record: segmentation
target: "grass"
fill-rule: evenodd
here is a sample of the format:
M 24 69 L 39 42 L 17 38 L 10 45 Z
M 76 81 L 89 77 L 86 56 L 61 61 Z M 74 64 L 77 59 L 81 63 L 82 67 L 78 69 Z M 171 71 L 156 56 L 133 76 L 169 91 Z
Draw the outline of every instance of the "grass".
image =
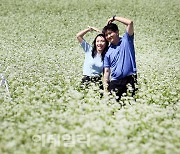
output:
M 145 0 L 121 1 L 114 0 L 110 1 L 104 0 L 95 1 L 81 0 L 73 0 L 69 1 L 61 0 L 32 0 L 34 1 L 20 0 L 13 1 L 7 0 L 1 0 L 0 7 L 0 44 L 0 73 L 3 73 L 8 82 L 12 99 L 9 98 L 4 87 L 0 88 L 0 153 L 96 153 L 100 154 L 119 153 L 132 154 L 141 153 L 175 154 L 180 152 L 179 119 L 180 112 L 179 104 L 179 75 L 180 77 L 179 64 L 180 32 L 179 25 L 180 23 L 179 16 L 180 1 L 176 0 L 169 1 L 155 0 L 149 1 Z M 108 18 L 115 15 L 133 19 L 135 28 L 135 42 L 139 89 L 136 95 L 136 102 L 128 97 L 124 97 L 120 104 L 127 104 L 121 109 L 114 99 L 105 95 L 101 100 L 99 94 L 95 87 L 87 91 L 81 91 L 78 89 L 82 76 L 82 66 L 84 58 L 84 54 L 75 37 L 76 33 L 90 25 L 102 29 Z M 96 33 L 90 33 L 84 38 L 91 43 Z M 120 29 L 120 35 L 124 33 L 125 28 L 122 24 L 117 23 Z

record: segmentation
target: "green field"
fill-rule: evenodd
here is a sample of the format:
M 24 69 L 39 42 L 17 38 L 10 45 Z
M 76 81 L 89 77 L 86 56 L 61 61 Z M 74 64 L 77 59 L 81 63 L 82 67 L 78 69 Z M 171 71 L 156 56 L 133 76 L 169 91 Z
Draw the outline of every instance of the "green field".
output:
M 0 74 L 3 73 L 8 82 L 11 98 L 7 93 L 4 86 L 0 86 L 0 153 L 5 154 L 22 154 L 26 153 L 35 154 L 41 153 L 60 154 L 155 154 L 180 154 L 180 148 L 180 58 L 180 0 L 116 0 L 70 0 L 0 0 Z M 82 49 L 76 39 L 76 33 L 90 25 L 102 29 L 108 18 L 114 15 L 125 17 L 134 20 L 136 57 L 138 73 L 138 90 L 135 97 L 136 101 L 128 96 L 122 98 L 120 104 L 115 101 L 114 97 L 105 96 L 101 98 L 96 86 L 87 91 L 80 90 L 79 86 L 82 76 L 82 69 L 84 58 L 84 54 Z M 92 42 L 96 33 L 88 33 L 85 38 L 90 44 Z M 120 29 L 120 35 L 123 35 L 125 29 L 124 25 L 117 23 Z

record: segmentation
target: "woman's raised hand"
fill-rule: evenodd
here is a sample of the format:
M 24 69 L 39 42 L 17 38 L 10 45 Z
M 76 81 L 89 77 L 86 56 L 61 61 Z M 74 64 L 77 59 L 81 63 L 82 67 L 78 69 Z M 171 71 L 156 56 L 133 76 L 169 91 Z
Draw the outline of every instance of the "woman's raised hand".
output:
M 92 31 L 101 32 L 98 28 L 94 27 L 88 26 L 89 29 L 92 33 Z

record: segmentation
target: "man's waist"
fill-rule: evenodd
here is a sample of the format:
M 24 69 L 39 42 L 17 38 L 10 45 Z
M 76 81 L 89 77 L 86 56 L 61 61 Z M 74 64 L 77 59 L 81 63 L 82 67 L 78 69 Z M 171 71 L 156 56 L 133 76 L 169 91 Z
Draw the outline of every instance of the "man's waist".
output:
M 133 73 L 133 74 L 125 76 L 121 76 L 114 79 L 112 79 L 112 81 L 119 80 L 123 80 L 131 78 L 137 78 L 137 74 L 135 73 Z

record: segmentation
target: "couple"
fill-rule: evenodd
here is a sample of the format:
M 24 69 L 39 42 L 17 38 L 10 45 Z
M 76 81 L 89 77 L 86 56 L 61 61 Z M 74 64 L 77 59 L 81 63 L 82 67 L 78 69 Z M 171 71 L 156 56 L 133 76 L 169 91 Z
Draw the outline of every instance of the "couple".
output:
M 92 48 L 83 38 L 83 37 L 87 32 L 92 31 L 96 31 L 101 32 L 94 27 L 90 27 L 82 31 L 77 34 L 77 38 L 85 52 L 85 58 L 83 72 L 83 76 L 82 83 L 94 82 L 100 82 L 100 88 L 111 93 L 111 92 L 115 92 L 117 99 L 115 100 L 119 101 L 123 93 L 127 93 L 127 86 L 131 84 L 132 90 L 131 92 L 132 96 L 135 94 L 136 72 L 135 50 L 134 47 L 134 34 L 133 21 L 122 17 L 113 16 L 108 20 L 108 24 L 103 28 L 102 33 L 98 34 L 95 38 L 92 44 Z M 120 37 L 118 27 L 113 21 L 118 21 L 126 25 L 126 31 L 122 38 Z M 102 85 L 101 76 L 103 71 L 103 83 Z

